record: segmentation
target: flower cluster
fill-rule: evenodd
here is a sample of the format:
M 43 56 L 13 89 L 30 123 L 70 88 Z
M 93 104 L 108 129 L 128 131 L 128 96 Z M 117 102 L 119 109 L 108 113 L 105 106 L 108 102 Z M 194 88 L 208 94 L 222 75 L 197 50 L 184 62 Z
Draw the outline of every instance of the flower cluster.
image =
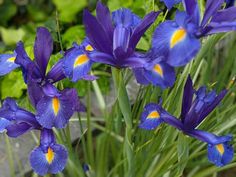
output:
M 142 19 L 128 9 L 122 8 L 110 13 L 109 9 L 100 2 L 97 3 L 96 12 L 96 17 L 84 9 L 83 20 L 86 32 L 86 39 L 79 45 L 74 43 L 72 47 L 64 53 L 63 57 L 52 67 L 50 71 L 46 72 L 50 56 L 53 50 L 53 40 L 48 30 L 42 27 L 38 28 L 34 48 L 34 60 L 31 60 L 25 51 L 23 43 L 19 42 L 13 54 L 0 54 L 0 76 L 4 75 L 19 67 L 22 71 L 24 80 L 27 85 L 29 98 L 35 109 L 34 114 L 17 106 L 16 102 L 8 97 L 0 110 L 0 132 L 6 130 L 8 136 L 17 137 L 31 130 L 37 130 L 41 132 L 40 145 L 31 152 L 30 159 L 31 166 L 38 174 L 43 175 L 47 173 L 57 173 L 63 170 L 66 164 L 67 154 L 65 147 L 56 143 L 52 128 L 64 128 L 75 111 L 83 111 L 84 109 L 79 100 L 75 89 L 57 90 L 55 83 L 67 77 L 73 82 L 80 80 L 93 80 L 98 78 L 90 74 L 93 63 L 101 63 L 120 68 L 131 68 L 137 81 L 143 85 L 153 84 L 163 89 L 173 86 L 175 79 L 175 67 L 183 66 L 190 62 L 197 54 L 201 47 L 201 38 L 214 34 L 236 30 L 236 9 L 233 5 L 235 1 L 226 1 L 227 6 L 223 9 L 224 0 L 207 0 L 204 14 L 201 19 L 197 0 L 182 0 L 185 11 L 177 11 L 174 20 L 167 20 L 158 25 L 154 33 L 150 50 L 144 53 L 136 50 L 136 46 L 145 32 L 155 21 L 160 12 L 151 12 Z M 214 91 L 206 94 L 206 88 L 202 87 L 197 91 L 193 91 L 191 79 L 189 77 L 184 92 L 181 121 L 164 110 L 160 105 L 154 104 L 147 105 L 142 115 L 140 127 L 146 129 L 155 129 L 162 121 L 170 124 L 188 135 L 208 143 L 209 159 L 218 166 L 225 165 L 231 161 L 233 154 L 233 150 L 229 143 L 231 136 L 221 137 L 195 129 L 204 119 L 219 103 L 227 92 L 222 92 L 217 96 Z M 169 10 L 181 0 L 163 0 Z M 192 102 L 194 92 L 197 98 Z
M 183 97 L 182 102 L 182 110 L 181 115 L 179 120 L 173 116 L 165 110 L 158 104 L 151 103 L 145 106 L 144 111 L 141 116 L 141 122 L 139 127 L 143 129 L 150 130 L 154 129 L 160 124 L 164 122 L 174 127 L 188 135 L 201 141 L 208 143 L 208 159 L 213 163 L 218 166 L 222 166 L 228 164 L 233 158 L 233 154 L 234 154 L 232 146 L 228 143 L 232 140 L 232 135 L 222 136 L 217 136 L 213 134 L 200 130 L 195 128 L 204 121 L 208 114 L 210 114 L 221 101 L 228 91 L 224 90 L 217 95 L 215 91 L 211 91 L 210 93 L 206 93 L 206 87 L 202 87 L 197 90 L 193 90 L 192 81 L 189 76 L 185 85 Z M 197 97 L 193 100 L 194 93 Z

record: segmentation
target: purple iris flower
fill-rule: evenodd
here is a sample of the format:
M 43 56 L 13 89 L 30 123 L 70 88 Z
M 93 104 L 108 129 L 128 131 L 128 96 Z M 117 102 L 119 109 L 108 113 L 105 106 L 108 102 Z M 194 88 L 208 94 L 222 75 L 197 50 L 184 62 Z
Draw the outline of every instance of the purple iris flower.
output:
M 142 20 L 137 16 L 127 9 L 120 9 L 112 13 L 112 17 L 109 10 L 109 9 L 99 2 L 97 4 L 96 12 L 97 16 L 95 17 L 89 12 L 86 10 L 84 10 L 83 20 L 85 27 L 87 36 L 90 42 L 94 49 L 94 52 L 88 52 L 88 56 L 92 61 L 97 62 L 108 64 L 119 68 L 126 67 L 131 67 L 133 68 L 138 67 L 142 67 L 145 62 L 139 56 L 135 51 L 136 46 L 143 34 L 148 29 L 158 16 L 159 12 L 152 12 L 145 16 L 143 20 Z
M 165 4 L 169 10 L 176 4 L 180 3 L 182 1 L 180 0 L 160 0 L 165 3 Z
M 196 0 L 183 0 L 185 11 L 181 12 L 179 10 L 176 14 L 175 20 L 168 20 L 160 24 L 155 31 L 153 37 L 152 45 L 154 51 L 162 52 L 162 55 L 167 56 L 166 62 L 172 66 L 182 66 L 188 63 L 198 52 L 201 46 L 199 38 L 213 34 L 218 33 L 226 32 L 236 30 L 236 7 L 232 7 L 225 9 L 220 9 L 222 4 L 224 3 L 224 0 L 207 0 L 205 12 L 201 21 L 200 20 L 200 13 L 197 2 Z
M 92 52 L 95 50 L 94 49 L 88 40 L 89 39 L 85 39 L 80 46 L 75 43 L 74 42 L 73 47 L 66 52 L 64 57 L 63 60 L 63 67 L 65 75 L 70 78 L 72 82 L 75 82 L 81 79 L 88 80 L 92 80 L 96 79 L 96 77 L 88 74 L 90 72 L 93 62 L 90 58 L 89 59 L 88 52 Z
M 7 74 L 13 70 L 19 67 L 20 66 L 16 64 L 15 61 L 16 57 L 16 53 L 15 52 L 12 54 L 1 54 L 0 57 L 0 76 L 6 75 Z
M 18 106 L 14 100 L 10 98 L 7 98 L 3 103 L 2 107 L 0 109 L 0 132 L 2 132 L 5 130 L 7 131 L 7 135 L 11 137 L 17 137 L 33 129 L 40 129 L 41 127 L 39 123 L 37 121 L 34 115 L 26 110 L 19 107 Z
M 47 74 L 46 72 L 47 66 L 51 55 L 53 50 L 53 40 L 51 36 L 51 35 L 47 29 L 43 27 L 39 27 L 37 30 L 36 38 L 34 46 L 34 57 L 35 57 L 34 61 L 31 60 L 25 51 L 23 43 L 21 42 L 18 43 L 16 49 L 17 56 L 15 62 L 19 65 L 21 66 L 23 73 L 26 84 L 27 82 L 29 96 L 32 104 L 36 107 L 38 101 L 42 98 L 44 94 L 42 88 L 45 85 L 49 83 L 53 84 L 54 83 L 59 81 L 65 78 L 65 76 L 63 72 L 62 64 L 62 60 L 59 60 L 52 68 Z
M 38 123 L 35 115 L 19 107 L 13 99 L 7 97 L 3 103 L 2 107 L 0 109 L 0 132 L 6 131 L 8 136 L 15 138 L 31 130 L 37 130 L 41 131 L 40 146 L 36 148 L 31 152 L 30 159 L 30 163 L 34 171 L 40 175 L 45 175 L 46 173 L 50 173 L 55 174 L 63 170 L 66 164 L 67 160 L 68 153 L 64 146 L 56 144 L 55 138 L 52 130 L 46 129 Z
M 29 160 L 32 167 L 34 171 L 38 174 L 42 176 L 46 175 L 47 173 L 56 174 L 60 172 L 64 169 L 67 162 L 68 154 L 68 153 L 65 147 L 61 145 L 56 143 L 55 138 L 55 137 L 52 130 L 46 129 L 42 129 L 41 132 L 40 143 L 39 147 L 37 147 L 31 152 Z
M 160 86 L 163 89 L 170 87 L 174 84 L 175 80 L 175 72 L 174 68 L 165 62 L 165 57 L 161 56 L 160 57 L 156 56 L 152 56 L 152 52 L 149 52 L 147 55 L 143 56 L 143 60 L 146 60 L 146 64 L 143 65 L 145 66 L 138 68 L 134 68 L 133 71 L 136 78 L 137 82 L 143 85 L 146 85 L 151 84 L 156 86 Z
M 206 118 L 222 100 L 227 92 L 225 90 L 219 93 L 219 96 L 213 91 L 207 94 L 205 87 L 201 87 L 198 91 L 195 91 L 192 86 L 192 81 L 189 76 L 184 89 L 182 108 L 181 116 L 181 120 L 176 118 L 163 109 L 159 104 L 148 104 L 145 108 L 142 114 L 141 119 L 140 128 L 147 129 L 147 130 L 154 129 L 161 123 L 164 122 L 184 132 L 185 134 L 200 140 L 201 141 L 208 143 L 208 157 L 209 161 L 213 163 L 217 166 L 222 166 L 228 164 L 232 160 L 234 152 L 232 146 L 229 144 L 232 138 L 233 137 L 229 135 L 225 136 L 217 136 L 213 134 L 200 130 L 196 129 L 199 124 Z M 197 97 L 193 100 L 194 93 Z

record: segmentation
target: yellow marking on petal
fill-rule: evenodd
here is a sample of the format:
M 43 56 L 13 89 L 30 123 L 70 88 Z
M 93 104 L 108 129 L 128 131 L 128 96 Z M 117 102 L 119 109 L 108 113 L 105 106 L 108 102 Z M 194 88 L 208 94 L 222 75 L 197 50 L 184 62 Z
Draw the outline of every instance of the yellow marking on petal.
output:
M 147 117 L 149 119 L 153 119 L 161 117 L 160 116 L 160 114 L 156 111 L 152 111 Z
M 162 78 L 163 76 L 163 71 L 160 65 L 158 64 L 156 64 L 153 69 L 154 71 L 158 73 Z
M 52 104 L 53 110 L 55 115 L 57 115 L 60 108 L 60 102 L 58 98 L 56 97 L 55 96 L 52 100 Z
M 181 28 L 177 30 L 176 30 L 172 36 L 171 39 L 170 43 L 170 47 L 172 48 L 177 44 L 183 40 L 186 36 L 186 30 L 182 28 Z
M 79 55 L 76 59 L 74 63 L 74 68 L 83 64 L 87 62 L 89 59 L 86 54 L 81 54 L 83 55 Z
M 7 60 L 9 62 L 13 62 L 14 64 L 16 57 L 12 57 Z
M 85 51 L 93 51 L 94 50 L 92 46 L 91 45 L 87 45 L 85 49 L 87 50 Z
M 217 147 L 216 148 L 221 155 L 223 155 L 225 150 L 223 144 L 219 144 L 215 146 Z
M 54 159 L 54 152 L 53 151 L 49 146 L 48 150 L 49 151 L 45 154 L 47 162 L 50 164 L 51 164 Z

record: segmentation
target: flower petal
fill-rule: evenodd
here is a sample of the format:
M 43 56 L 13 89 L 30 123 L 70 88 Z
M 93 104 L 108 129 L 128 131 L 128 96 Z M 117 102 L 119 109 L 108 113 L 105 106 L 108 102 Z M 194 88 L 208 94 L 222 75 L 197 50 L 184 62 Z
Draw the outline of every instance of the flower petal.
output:
M 220 144 L 214 145 L 208 144 L 208 157 L 209 161 L 215 164 L 216 166 L 221 167 L 225 165 L 226 165 L 231 162 L 234 156 L 234 151 L 233 147 L 228 143 L 230 142 L 225 142 Z
M 42 75 L 45 75 L 46 70 L 48 62 L 50 58 L 51 54 L 53 50 L 53 40 L 50 33 L 49 33 L 48 29 L 43 27 L 39 27 L 38 29 L 37 27 L 37 32 L 35 41 L 34 48 L 35 61 L 38 66 L 40 70 Z
M 17 54 L 1 54 L 0 57 L 0 76 L 6 75 L 7 74 L 15 69 L 19 67 L 19 65 L 15 63 L 16 55 Z

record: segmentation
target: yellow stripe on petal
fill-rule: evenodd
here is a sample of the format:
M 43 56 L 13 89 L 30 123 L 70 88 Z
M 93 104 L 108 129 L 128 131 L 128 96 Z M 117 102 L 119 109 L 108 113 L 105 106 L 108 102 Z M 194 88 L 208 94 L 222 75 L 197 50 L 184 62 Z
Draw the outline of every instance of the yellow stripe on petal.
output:
M 163 72 L 162 67 L 158 64 L 156 64 L 153 69 L 156 73 L 158 73 L 162 78 L 163 76 Z
M 218 152 L 222 155 L 223 155 L 225 150 L 223 144 L 220 144 L 216 145 L 216 148 Z
M 51 164 L 54 159 L 54 152 L 53 151 L 49 146 L 48 150 L 49 151 L 45 154 L 47 162 L 50 164 Z
M 83 55 L 79 55 L 76 59 L 74 63 L 74 68 L 76 68 L 76 67 L 81 65 L 87 62 L 89 59 L 86 54 L 81 54 Z
M 52 107 L 55 115 L 57 115 L 60 108 L 60 102 L 58 98 L 56 97 L 55 96 L 52 100 Z
M 10 58 L 6 61 L 14 63 L 16 58 L 17 57 L 12 57 Z
M 92 46 L 91 45 L 87 45 L 85 49 L 87 50 L 85 51 L 93 51 L 94 50 Z
M 182 28 L 181 28 L 177 30 L 176 30 L 172 36 L 170 42 L 170 48 L 172 48 L 176 45 L 183 40 L 184 40 L 184 39 L 186 36 L 186 30 Z
M 149 119 L 151 119 L 160 118 L 160 114 L 156 111 L 152 111 L 147 117 Z

